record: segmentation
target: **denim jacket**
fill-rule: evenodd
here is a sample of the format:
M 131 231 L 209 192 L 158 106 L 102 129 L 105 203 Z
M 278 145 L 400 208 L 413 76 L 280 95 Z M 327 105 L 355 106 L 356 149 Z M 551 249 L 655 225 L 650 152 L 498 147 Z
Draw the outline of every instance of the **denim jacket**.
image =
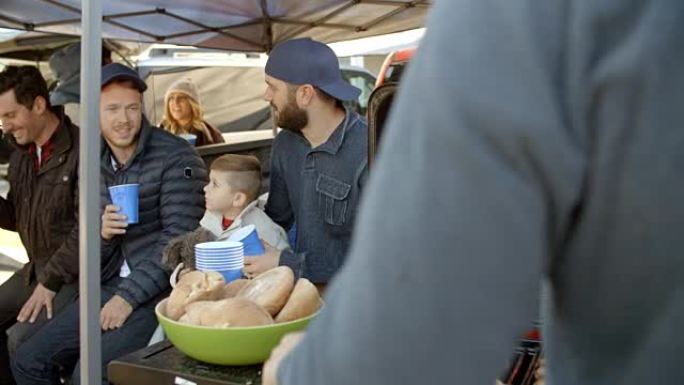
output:
M 280 263 L 292 267 L 296 274 L 317 283 L 327 283 L 344 262 L 350 243 L 358 204 L 367 175 L 367 121 L 355 112 L 346 109 L 345 119 L 324 144 L 315 148 L 300 134 L 284 130 L 278 134 L 274 141 L 272 150 L 270 191 L 265 212 L 283 228 L 290 229 L 296 221 L 297 237 L 292 249 L 282 252 Z

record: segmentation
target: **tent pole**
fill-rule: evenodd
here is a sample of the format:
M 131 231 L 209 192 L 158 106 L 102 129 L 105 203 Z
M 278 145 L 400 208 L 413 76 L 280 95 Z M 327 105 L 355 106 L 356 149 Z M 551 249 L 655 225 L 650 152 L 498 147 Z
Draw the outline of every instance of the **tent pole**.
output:
M 80 91 L 81 99 L 80 117 L 81 125 L 80 133 L 79 174 L 79 245 L 80 343 L 80 376 L 82 384 L 98 384 L 102 382 L 100 308 L 100 228 L 100 146 L 99 111 L 102 38 L 102 7 L 101 0 L 82 0 L 81 79 Z

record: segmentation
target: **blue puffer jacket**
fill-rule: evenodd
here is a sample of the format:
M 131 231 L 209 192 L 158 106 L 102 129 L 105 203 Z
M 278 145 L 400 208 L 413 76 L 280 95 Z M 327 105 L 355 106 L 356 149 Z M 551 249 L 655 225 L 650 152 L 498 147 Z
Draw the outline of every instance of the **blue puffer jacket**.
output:
M 118 276 L 125 258 L 131 270 L 131 274 L 120 282 L 116 293 L 135 308 L 159 298 L 169 287 L 168 275 L 161 266 L 162 251 L 170 239 L 196 229 L 204 213 L 204 201 L 203 188 L 208 179 L 206 167 L 194 149 L 183 139 L 143 122 L 137 149 L 133 156 L 122 169 L 115 171 L 112 166 L 112 153 L 107 144 L 103 141 L 101 163 L 101 200 L 104 206 L 111 203 L 108 186 L 132 183 L 140 183 L 139 200 L 139 223 L 129 225 L 126 234 L 102 243 L 102 281 Z

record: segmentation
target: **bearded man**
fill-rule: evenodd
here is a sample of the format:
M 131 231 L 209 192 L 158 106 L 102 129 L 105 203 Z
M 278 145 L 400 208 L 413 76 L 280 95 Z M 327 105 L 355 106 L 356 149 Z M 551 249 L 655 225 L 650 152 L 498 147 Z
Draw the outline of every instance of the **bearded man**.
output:
M 344 262 L 350 243 L 358 205 L 367 175 L 367 122 L 363 117 L 343 105 L 344 101 L 355 100 L 361 92 L 342 78 L 337 57 L 327 45 L 307 38 L 284 41 L 272 50 L 265 68 L 267 89 L 264 97 L 271 105 L 276 123 L 282 130 L 275 139 L 272 147 L 270 191 L 265 212 L 278 224 L 287 230 L 297 228 L 292 250 L 279 252 L 267 247 L 267 254 L 276 255 L 279 264 L 292 267 L 298 275 L 307 278 L 322 289 Z M 260 257 L 246 259 L 246 270 L 252 261 L 258 262 Z

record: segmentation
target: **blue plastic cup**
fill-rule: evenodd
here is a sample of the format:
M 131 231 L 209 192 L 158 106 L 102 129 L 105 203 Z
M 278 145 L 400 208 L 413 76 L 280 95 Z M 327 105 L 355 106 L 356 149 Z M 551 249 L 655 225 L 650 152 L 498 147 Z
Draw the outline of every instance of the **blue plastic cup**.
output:
M 179 136 L 186 140 L 187 141 L 192 145 L 194 146 L 196 143 L 197 136 L 196 135 L 187 133 L 188 134 L 180 134 Z
M 138 223 L 139 184 L 126 184 L 124 185 L 118 185 L 109 187 L 110 196 L 113 204 L 117 205 L 120 209 L 119 213 L 127 216 L 127 224 L 133 224 Z
M 224 277 L 224 281 L 227 283 L 237 279 L 242 278 L 242 267 L 228 268 L 229 269 L 221 268 L 215 268 L 197 267 L 198 270 L 204 272 L 214 271 L 220 273 Z
M 247 239 L 245 239 L 245 247 L 244 256 L 256 256 L 265 254 L 265 249 L 261 241 L 258 237 L 257 232 L 253 232 L 254 236 Z
M 222 274 L 223 278 L 224 276 L 224 281 L 227 283 L 242 278 L 242 268 L 236 268 L 238 269 L 222 270 L 218 272 Z
M 195 260 L 196 267 L 200 269 L 221 270 L 228 270 L 236 268 L 244 268 L 244 261 L 239 261 L 231 263 L 221 263 L 211 264 L 203 263 Z
M 259 237 L 254 225 L 248 225 L 243 227 L 234 233 L 234 236 L 231 236 L 231 239 L 242 242 L 244 246 L 244 256 L 252 256 L 261 255 L 265 253 L 265 249 Z

